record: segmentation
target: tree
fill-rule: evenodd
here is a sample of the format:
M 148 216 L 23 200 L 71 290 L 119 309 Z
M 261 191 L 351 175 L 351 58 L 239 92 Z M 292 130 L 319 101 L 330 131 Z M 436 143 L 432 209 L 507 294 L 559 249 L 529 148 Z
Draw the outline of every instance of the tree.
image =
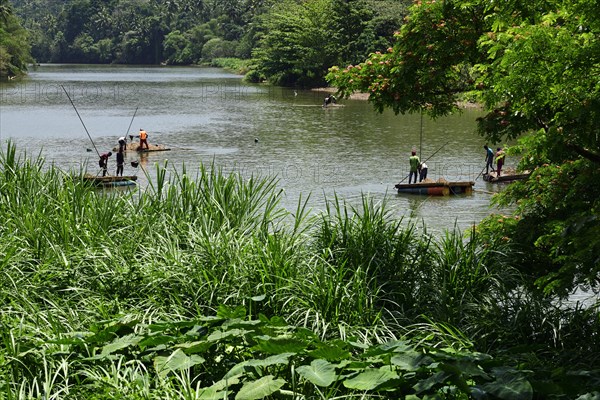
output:
M 332 12 L 329 0 L 316 0 L 300 3 L 292 0 L 288 0 L 277 5 L 262 19 L 259 46 L 253 54 L 258 63 L 258 70 L 274 84 L 279 85 L 309 84 L 309 82 L 321 83 L 328 66 L 333 64 L 334 60 L 328 48 L 330 41 L 330 32 L 328 28 L 328 16 Z
M 167 64 L 179 65 L 184 64 L 190 64 L 192 61 L 192 54 L 190 48 L 191 44 L 189 39 L 179 31 L 175 30 L 166 35 L 163 44 L 163 56 Z
M 220 38 L 212 38 L 206 42 L 202 48 L 202 58 L 207 61 L 211 60 L 215 58 L 230 57 L 234 56 L 237 43 L 224 40 Z
M 7 0 L 0 0 L 0 76 L 13 76 L 25 73 L 27 69 L 27 63 L 32 61 L 30 53 L 30 46 L 28 42 L 27 32 L 21 26 L 18 19 L 13 13 L 10 4 Z
M 303 1 L 287 0 L 271 8 L 259 21 L 256 36 L 258 44 L 253 53 L 258 65 L 258 72 L 267 77 L 272 84 L 312 86 L 325 84 L 324 77 L 330 65 L 342 62 L 354 62 L 366 57 L 375 44 L 379 44 L 389 38 L 376 36 L 375 25 L 371 23 L 376 13 L 364 0 L 315 0 Z M 382 17 L 385 21 L 390 21 L 389 17 Z
M 529 3 L 461 0 L 436 2 L 416 2 L 396 37 L 396 43 L 385 52 L 372 54 L 367 60 L 357 65 L 331 68 L 328 79 L 344 96 L 356 91 L 369 92 L 369 99 L 379 111 L 389 107 L 397 113 L 425 111 L 434 117 L 456 111 L 458 102 L 466 93 L 480 100 L 488 113 L 478 120 L 478 130 L 488 141 L 497 143 L 507 139 L 521 138 L 520 143 L 508 152 L 521 156 L 520 168 L 533 171 L 529 180 L 512 185 L 500 196 L 499 203 L 516 205 L 515 217 L 511 218 L 489 218 L 479 229 L 496 245 L 503 242 L 509 250 L 510 260 L 535 279 L 539 288 L 564 294 L 578 284 L 600 287 L 600 187 L 600 29 L 599 6 L 597 1 L 570 0 L 552 0 Z

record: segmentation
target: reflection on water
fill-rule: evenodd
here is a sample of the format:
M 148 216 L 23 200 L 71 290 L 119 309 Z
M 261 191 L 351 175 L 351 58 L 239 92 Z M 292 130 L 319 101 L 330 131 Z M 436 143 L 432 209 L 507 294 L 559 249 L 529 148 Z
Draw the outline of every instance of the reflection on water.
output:
M 172 151 L 146 154 L 126 154 L 125 174 L 137 174 L 142 188 L 147 182 L 142 169 L 152 178 L 157 163 L 194 171 L 200 163 L 213 163 L 227 172 L 235 172 L 246 176 L 276 176 L 285 192 L 282 204 L 294 210 L 299 198 L 311 194 L 310 203 L 314 210 L 322 210 L 326 200 L 335 195 L 358 207 L 364 194 L 368 194 L 380 201 L 386 200 L 395 215 L 407 221 L 424 222 L 431 232 L 457 226 L 465 230 L 490 213 L 489 202 L 491 193 L 499 189 L 478 179 L 473 195 L 442 198 L 397 195 L 393 187 L 408 174 L 408 158 L 412 148 L 421 149 L 421 159 L 427 159 L 430 179 L 442 177 L 448 180 L 474 180 L 480 173 L 485 157 L 482 140 L 474 131 L 474 121 L 479 113 L 471 110 L 434 121 L 424 117 L 421 142 L 421 119 L 419 115 L 395 115 L 390 112 L 376 113 L 366 101 L 341 100 L 338 107 L 321 107 L 324 93 L 280 88 L 243 83 L 240 77 L 215 68 L 198 68 L 48 65 L 39 67 L 25 80 L 0 85 L 0 138 L 3 142 L 9 138 L 30 155 L 42 154 L 46 159 L 66 169 L 86 166 L 91 171 L 97 170 L 96 153 L 85 130 L 89 132 L 99 153 L 113 148 L 120 136 L 134 134 L 142 128 L 149 132 L 149 143 L 168 145 Z M 63 87 L 69 92 L 85 124 L 85 129 L 63 91 Z M 141 161 L 137 170 L 129 164 L 135 160 Z

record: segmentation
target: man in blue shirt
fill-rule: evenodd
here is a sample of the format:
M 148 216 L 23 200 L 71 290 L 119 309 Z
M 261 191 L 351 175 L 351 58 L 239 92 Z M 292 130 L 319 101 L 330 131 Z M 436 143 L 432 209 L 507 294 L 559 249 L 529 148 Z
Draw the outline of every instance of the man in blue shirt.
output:
M 486 156 L 485 160 L 486 164 L 486 174 L 489 174 L 489 171 L 490 167 L 493 173 L 494 171 L 493 166 L 494 152 L 486 145 L 483 146 L 486 151 Z

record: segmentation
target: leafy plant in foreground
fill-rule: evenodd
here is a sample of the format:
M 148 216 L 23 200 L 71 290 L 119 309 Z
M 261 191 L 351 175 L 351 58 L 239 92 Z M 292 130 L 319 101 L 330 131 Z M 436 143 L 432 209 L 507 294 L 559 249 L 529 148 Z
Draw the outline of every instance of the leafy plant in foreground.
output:
M 467 350 L 457 351 L 450 348 L 436 348 L 403 340 L 371 345 L 364 344 L 353 338 L 324 341 L 307 329 L 290 326 L 279 317 L 267 318 L 262 315 L 256 320 L 244 319 L 244 308 L 222 308 L 216 316 L 145 324 L 135 319 L 112 320 L 92 326 L 89 332 L 74 332 L 46 341 L 44 360 L 51 363 L 68 358 L 68 370 L 77 386 L 72 385 L 68 390 L 74 395 L 85 395 L 105 391 L 110 394 L 110 387 L 118 387 L 130 394 L 136 386 L 148 388 L 149 394 L 175 388 L 192 393 L 192 398 L 215 399 L 231 398 L 242 399 L 278 398 L 293 395 L 321 398 L 348 396 L 399 398 L 424 398 L 428 396 L 443 398 L 475 398 L 528 399 L 532 397 L 532 387 L 523 373 L 498 363 L 488 355 Z M 37 374 L 41 369 L 32 368 L 26 381 L 40 379 Z M 62 382 L 53 382 L 67 390 L 68 376 L 62 376 Z M 14 393 L 18 387 L 8 386 Z

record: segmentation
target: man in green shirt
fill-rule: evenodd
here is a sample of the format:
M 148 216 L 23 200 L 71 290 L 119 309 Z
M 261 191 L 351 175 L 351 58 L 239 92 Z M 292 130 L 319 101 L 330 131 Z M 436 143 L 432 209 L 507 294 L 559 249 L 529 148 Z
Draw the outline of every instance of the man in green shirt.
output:
M 418 171 L 418 167 L 420 163 L 420 160 L 415 151 L 412 151 L 412 155 L 409 159 L 410 166 L 409 181 L 409 185 L 414 175 L 414 183 L 417 183 Z

